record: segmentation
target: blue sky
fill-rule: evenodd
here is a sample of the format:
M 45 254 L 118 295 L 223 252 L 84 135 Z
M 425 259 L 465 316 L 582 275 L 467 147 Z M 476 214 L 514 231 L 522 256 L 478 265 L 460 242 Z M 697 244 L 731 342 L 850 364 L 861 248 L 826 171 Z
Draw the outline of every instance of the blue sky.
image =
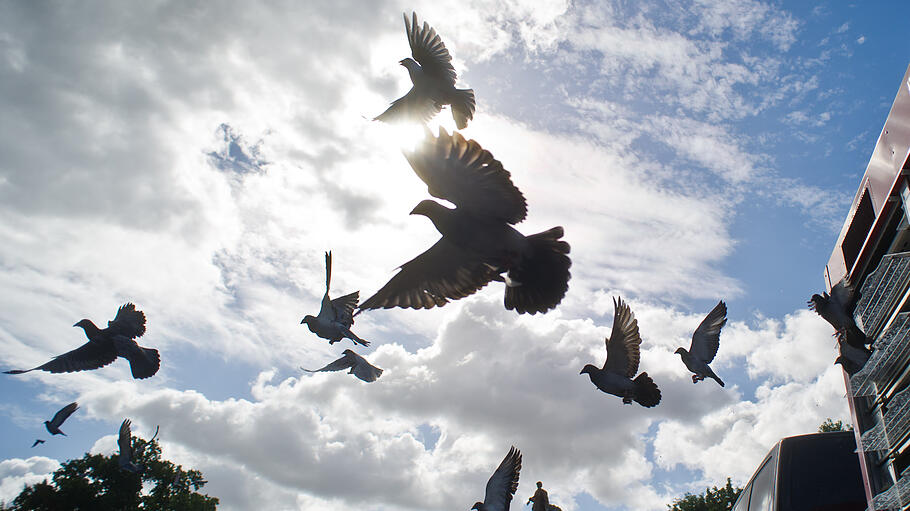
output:
M 165 457 L 203 471 L 223 509 L 468 509 L 511 444 L 525 453 L 516 510 L 542 479 L 553 501 L 568 511 L 663 509 L 675 497 L 732 478 L 741 485 L 779 437 L 813 431 L 827 417 L 848 417 L 830 327 L 805 308 L 805 300 L 823 288 L 822 271 L 908 63 L 905 22 L 910 7 L 901 2 L 817 3 L 703 0 L 688 2 L 445 1 L 282 2 L 263 7 L 228 1 L 193 7 L 180 3 L 47 5 L 8 2 L 0 5 L 0 322 L 0 362 L 4 368 L 32 367 L 85 342 L 74 323 L 85 316 L 100 324 L 131 300 L 149 317 L 142 344 L 161 350 L 162 370 L 149 381 L 132 381 L 124 360 L 89 373 L 8 375 L 0 388 L 0 499 L 9 499 L 71 457 L 115 450 L 114 436 L 124 416 L 133 419 L 133 433 L 149 438 L 158 424 Z M 408 77 L 397 61 L 409 55 L 400 13 L 413 10 L 437 29 L 454 58 L 461 85 L 474 88 L 479 106 L 465 133 L 502 161 L 529 202 L 529 218 L 517 227 L 526 234 L 563 224 L 573 258 L 571 289 L 557 311 L 528 318 L 503 309 L 501 284 L 433 311 L 375 311 L 358 316 L 355 332 L 374 343 L 362 353 L 386 372 L 370 386 L 343 374 L 302 375 L 298 367 L 318 367 L 340 355 L 342 345 L 329 346 L 298 324 L 303 315 L 316 312 L 324 287 L 323 251 L 334 252 L 333 293 L 374 293 L 401 264 L 431 245 L 438 235 L 428 221 L 407 214 L 427 193 L 400 154 L 409 134 L 368 120 L 408 89 Z M 660 406 L 647 410 L 598 392 L 578 372 L 585 363 L 602 363 L 616 295 L 629 300 L 644 337 L 641 369 L 650 373 L 664 393 Z M 693 384 L 673 349 L 687 345 L 694 327 L 720 298 L 730 310 L 715 368 L 728 385 Z M 55 411 L 74 399 L 83 407 L 63 427 L 69 436 L 29 449 Z M 452 129 L 445 111 L 433 122 Z

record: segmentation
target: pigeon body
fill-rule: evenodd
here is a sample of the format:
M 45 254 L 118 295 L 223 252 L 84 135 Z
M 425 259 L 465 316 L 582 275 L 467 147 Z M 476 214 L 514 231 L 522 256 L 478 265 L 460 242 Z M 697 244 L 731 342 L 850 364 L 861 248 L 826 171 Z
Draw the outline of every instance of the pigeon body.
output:
M 345 369 L 350 369 L 348 374 L 353 374 L 358 378 L 366 382 L 373 382 L 382 374 L 383 370 L 370 364 L 366 359 L 349 349 L 344 349 L 342 357 L 319 369 L 315 370 L 302 369 L 308 372 L 320 372 L 339 371 Z
M 360 338 L 351 331 L 353 323 L 353 312 L 359 300 L 359 290 L 333 300 L 329 297 L 332 261 L 331 252 L 325 254 L 326 276 L 326 291 L 323 298 L 320 310 L 317 316 L 307 315 L 302 319 L 301 324 L 306 324 L 310 331 L 322 338 L 328 339 L 330 344 L 337 342 L 344 338 L 348 338 L 359 345 L 368 346 L 369 342 Z
M 693 334 L 691 344 L 688 351 L 681 346 L 674 352 L 680 355 L 685 366 L 693 373 L 692 380 L 694 384 L 709 377 L 715 380 L 723 388 L 724 383 L 713 371 L 708 364 L 713 360 L 716 355 L 719 345 L 719 334 L 726 321 L 727 308 L 724 302 L 720 301 L 701 323 Z
M 54 435 L 67 435 L 59 429 L 60 427 L 67 418 L 78 409 L 78 403 L 73 402 L 59 410 L 50 421 L 44 421 L 44 424 L 48 432 Z
M 45 441 L 41 439 L 36 439 L 32 445 L 31 447 L 33 448 L 38 445 L 41 444 L 45 443 Z
M 35 370 L 42 370 L 54 373 L 70 372 L 97 369 L 112 363 L 118 356 L 129 360 L 132 376 L 136 379 L 148 378 L 156 374 L 160 366 L 160 356 L 158 350 L 139 346 L 135 339 L 144 335 L 146 318 L 143 312 L 136 310 L 134 304 L 128 303 L 120 307 L 114 320 L 108 322 L 108 328 L 100 329 L 89 319 L 81 319 L 74 327 L 81 327 L 89 341 L 80 347 L 58 356 L 43 365 L 26 370 L 16 370 L 6 371 L 7 374 L 20 374 Z
M 464 129 L 475 111 L 475 101 L 473 89 L 455 89 L 457 76 L 451 62 L 451 56 L 434 29 L 425 22 L 421 27 L 418 23 L 416 13 L 412 13 L 412 22 L 405 13 L 404 18 L 406 31 L 413 58 L 406 58 L 398 62 L 407 69 L 413 86 L 406 95 L 393 102 L 389 108 L 374 119 L 386 122 L 395 122 L 401 120 L 422 123 L 426 122 L 441 110 L 444 105 L 450 105 L 457 129 Z
M 138 473 L 142 470 L 142 466 L 132 461 L 131 428 L 131 421 L 128 419 L 124 419 L 119 430 L 118 443 L 119 451 L 118 463 L 121 469 L 134 473 Z
M 475 503 L 471 509 L 479 511 L 507 511 L 510 507 L 511 500 L 518 487 L 519 475 L 521 468 L 522 456 L 519 450 L 512 446 L 510 450 L 488 481 L 485 490 L 484 501 Z
M 614 299 L 614 320 L 611 336 L 606 340 L 607 359 L 602 369 L 590 364 L 585 365 L 580 374 L 587 374 L 594 385 L 602 391 L 622 398 L 624 404 L 629 404 L 634 401 L 645 407 L 653 407 L 660 403 L 661 395 L 658 387 L 645 371 L 635 377 L 639 365 L 641 339 L 638 328 L 637 322 L 628 305 L 620 298 Z
M 418 309 L 437 307 L 472 294 L 493 280 L 506 282 L 504 302 L 506 308 L 521 313 L 545 312 L 555 307 L 567 292 L 570 275 L 569 244 L 562 240 L 563 227 L 556 227 L 527 237 L 511 226 L 526 218 L 527 208 L 524 196 L 512 182 L 508 171 L 474 140 L 465 140 L 457 131 L 450 135 L 441 127 L 437 138 L 427 130 L 425 140 L 406 157 L 417 175 L 427 184 L 430 195 L 453 202 L 454 210 L 432 200 L 421 201 L 410 213 L 428 217 L 443 237 L 426 251 L 403 265 L 387 284 L 360 305 L 360 310 L 397 307 Z
M 851 376 L 862 369 L 870 357 L 870 351 L 864 348 L 858 348 L 848 343 L 843 337 L 838 336 L 838 342 L 839 354 L 834 363 L 840 364 L 847 373 Z
M 824 291 L 822 295 L 814 294 L 807 303 L 810 309 L 813 310 L 835 328 L 837 336 L 842 337 L 853 347 L 866 350 L 865 345 L 870 342 L 856 324 L 855 320 L 851 313 L 850 305 L 852 301 L 852 290 L 847 284 L 845 279 L 841 279 L 832 289 L 830 295 Z

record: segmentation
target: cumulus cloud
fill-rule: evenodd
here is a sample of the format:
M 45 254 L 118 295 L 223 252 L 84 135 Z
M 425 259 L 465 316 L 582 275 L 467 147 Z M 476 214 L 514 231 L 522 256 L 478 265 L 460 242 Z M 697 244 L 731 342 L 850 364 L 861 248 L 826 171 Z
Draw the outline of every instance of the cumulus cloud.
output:
M 46 479 L 50 479 L 52 472 L 59 468 L 59 464 L 56 460 L 41 456 L 33 456 L 26 459 L 17 458 L 7 459 L 0 461 L 0 502 L 11 502 L 22 490 L 25 485 L 33 485 Z

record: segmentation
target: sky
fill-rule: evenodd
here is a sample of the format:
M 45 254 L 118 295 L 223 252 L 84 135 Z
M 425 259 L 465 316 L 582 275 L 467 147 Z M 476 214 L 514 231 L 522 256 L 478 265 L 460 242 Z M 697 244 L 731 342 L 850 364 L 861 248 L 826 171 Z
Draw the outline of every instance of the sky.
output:
M 502 0 L 206 2 L 157 2 L 1 2 L 0 9 L 0 363 L 3 369 L 33 367 L 86 341 L 73 324 L 85 317 L 102 326 L 129 300 L 149 319 L 141 344 L 161 350 L 161 370 L 149 380 L 133 380 L 124 359 L 91 373 L 4 375 L 0 384 L 0 500 L 7 500 L 83 453 L 113 453 L 118 425 L 128 416 L 134 434 L 149 439 L 158 425 L 164 458 L 202 471 L 221 509 L 412 510 L 469 509 L 512 444 L 524 454 L 514 509 L 520 509 L 540 481 L 565 511 L 663 510 L 674 498 L 731 480 L 742 486 L 777 439 L 815 431 L 826 418 L 849 418 L 831 327 L 805 307 L 809 296 L 824 289 L 823 270 L 908 64 L 907 2 L 615 1 Z M 573 250 L 570 289 L 556 311 L 530 316 L 503 309 L 501 283 L 435 310 L 375 310 L 357 316 L 354 331 L 373 344 L 357 351 L 386 372 L 372 385 L 342 373 L 302 373 L 338 358 L 349 341 L 331 346 L 298 323 L 318 310 L 324 287 L 324 251 L 333 251 L 333 295 L 376 292 L 399 266 L 432 245 L 439 236 L 428 219 L 407 214 L 428 193 L 402 156 L 414 133 L 370 120 L 411 86 L 398 61 L 410 55 L 401 14 L 414 11 L 436 29 L 454 58 L 460 86 L 475 89 L 478 110 L 464 133 L 500 159 L 529 203 L 528 218 L 516 227 L 527 235 L 561 224 Z M 603 364 L 616 296 L 629 301 L 643 336 L 641 364 L 663 391 L 660 405 L 649 410 L 600 392 L 579 372 L 586 363 Z M 728 384 L 692 383 L 674 348 L 686 346 L 701 319 L 722 298 L 730 311 L 713 368 Z M 71 400 L 81 407 L 61 428 L 70 436 L 49 438 L 42 423 Z M 453 129 L 446 109 L 432 123 Z

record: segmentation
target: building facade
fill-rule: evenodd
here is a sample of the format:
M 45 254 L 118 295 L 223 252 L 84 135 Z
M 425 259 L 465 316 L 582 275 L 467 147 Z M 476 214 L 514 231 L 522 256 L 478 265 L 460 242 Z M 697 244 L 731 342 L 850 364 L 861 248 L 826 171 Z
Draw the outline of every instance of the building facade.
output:
M 873 349 L 872 354 L 859 371 L 851 375 L 844 373 L 852 420 L 854 425 L 869 510 L 910 510 L 910 158 L 910 67 L 908 67 L 824 272 L 828 290 L 843 279 L 853 291 L 848 307 Z

